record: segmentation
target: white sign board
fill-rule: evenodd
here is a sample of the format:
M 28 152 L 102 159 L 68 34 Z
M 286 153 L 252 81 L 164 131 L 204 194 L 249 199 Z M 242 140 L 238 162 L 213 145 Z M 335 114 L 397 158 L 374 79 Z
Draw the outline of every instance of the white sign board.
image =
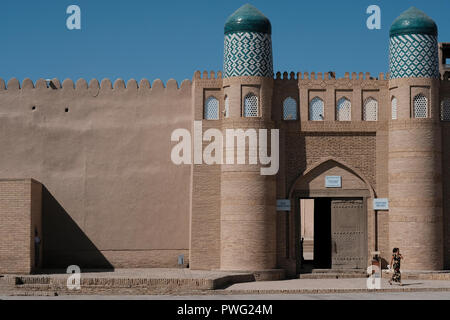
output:
M 376 198 L 378 199 L 373 199 L 373 209 L 376 210 L 389 210 L 389 200 L 386 198 Z
M 291 209 L 291 203 L 290 199 L 278 199 L 277 202 L 277 211 L 290 211 Z
M 341 188 L 342 186 L 342 181 L 341 176 L 326 176 L 325 179 L 325 184 L 326 188 Z

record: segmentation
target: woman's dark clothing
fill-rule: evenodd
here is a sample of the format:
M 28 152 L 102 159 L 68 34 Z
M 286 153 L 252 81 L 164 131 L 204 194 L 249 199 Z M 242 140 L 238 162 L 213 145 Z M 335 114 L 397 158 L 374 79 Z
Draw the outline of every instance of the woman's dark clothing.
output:
M 396 254 L 393 254 L 393 268 L 394 272 L 392 276 L 391 280 L 395 282 L 401 282 L 401 275 L 400 268 L 401 260 L 401 256 Z

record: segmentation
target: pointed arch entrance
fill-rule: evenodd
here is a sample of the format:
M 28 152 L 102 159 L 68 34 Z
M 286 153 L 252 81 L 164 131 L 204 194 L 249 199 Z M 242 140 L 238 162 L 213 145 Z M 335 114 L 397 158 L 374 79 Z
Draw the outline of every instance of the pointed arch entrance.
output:
M 291 211 L 290 222 L 294 228 L 290 241 L 296 261 L 298 273 L 309 262 L 313 268 L 324 269 L 365 269 L 368 264 L 369 243 L 368 236 L 368 217 L 371 211 L 368 200 L 374 197 L 374 190 L 366 178 L 356 169 L 337 159 L 331 158 L 325 158 L 311 166 L 295 179 L 289 190 L 289 196 L 293 204 L 293 210 Z M 309 230 L 313 235 L 312 261 L 305 260 L 304 249 L 312 247 L 302 238 L 305 228 L 301 225 L 307 220 L 303 217 L 309 209 L 309 217 L 313 216 L 313 231 Z M 327 177 L 339 177 L 341 185 L 332 187 L 326 184 Z M 310 202 L 305 206 L 304 201 Z

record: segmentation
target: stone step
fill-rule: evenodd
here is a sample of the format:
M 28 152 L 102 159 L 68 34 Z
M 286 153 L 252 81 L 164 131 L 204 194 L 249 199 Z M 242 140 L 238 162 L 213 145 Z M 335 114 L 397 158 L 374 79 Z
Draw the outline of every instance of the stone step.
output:
M 322 274 L 329 273 L 334 274 L 338 273 L 339 274 L 343 273 L 348 274 L 366 274 L 366 271 L 361 269 L 318 269 L 316 268 L 311 270 L 312 273 L 317 273 Z
M 315 272 L 317 273 L 306 273 L 300 274 L 299 273 L 298 278 L 303 279 L 334 279 L 355 278 L 363 278 L 367 277 L 367 274 L 361 273 L 329 273 L 331 272 L 323 273 L 319 273 Z

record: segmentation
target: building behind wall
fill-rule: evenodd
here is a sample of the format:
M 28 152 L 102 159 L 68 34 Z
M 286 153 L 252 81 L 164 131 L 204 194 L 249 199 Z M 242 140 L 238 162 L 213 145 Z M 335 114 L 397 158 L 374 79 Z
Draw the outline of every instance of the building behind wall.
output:
M 246 4 L 227 19 L 224 32 L 224 72 L 195 72 L 192 81 L 149 82 L 97 80 L 32 81 L 0 80 L 0 148 L 5 151 L 0 159 L 0 179 L 34 179 L 42 184 L 42 268 L 64 268 L 75 263 L 81 267 L 175 267 L 181 254 L 191 269 L 254 270 L 283 269 L 293 275 L 302 268 L 300 253 L 302 199 L 314 199 L 314 231 L 311 238 L 330 239 L 318 245 L 326 251 L 320 258 L 328 259 L 332 268 L 364 268 L 370 263 L 372 252 L 379 251 L 386 265 L 395 246 L 405 254 L 404 269 L 439 270 L 450 267 L 450 153 L 447 147 L 450 142 L 450 81 L 445 75 L 448 70 L 448 43 L 437 43 L 437 25 L 422 12 L 414 8 L 407 10 L 392 24 L 390 40 L 390 74 L 346 73 L 342 78 L 330 73 L 273 73 L 270 20 L 254 7 Z M 261 165 L 201 164 L 176 165 L 171 160 L 172 147 L 171 136 L 175 129 L 184 128 L 194 134 L 200 122 L 202 133 L 209 129 L 279 129 L 280 164 L 277 175 L 260 175 Z M 28 272 L 32 253 L 27 246 L 19 246 L 18 238 L 8 237 L 1 244 L 1 272 Z M 18 227 L 8 206 L 8 184 L 0 182 L 1 235 Z M 389 198 L 389 210 L 374 211 L 374 198 Z M 276 211 L 276 199 L 291 199 L 291 211 Z M 326 177 L 341 177 L 340 187 L 326 187 Z M 23 261 L 8 262 L 12 256 L 22 257 Z M 21 214 L 21 219 L 32 219 L 30 215 Z M 25 202 L 29 194 L 19 193 Z M 29 229 L 30 222 L 24 222 L 22 227 Z

